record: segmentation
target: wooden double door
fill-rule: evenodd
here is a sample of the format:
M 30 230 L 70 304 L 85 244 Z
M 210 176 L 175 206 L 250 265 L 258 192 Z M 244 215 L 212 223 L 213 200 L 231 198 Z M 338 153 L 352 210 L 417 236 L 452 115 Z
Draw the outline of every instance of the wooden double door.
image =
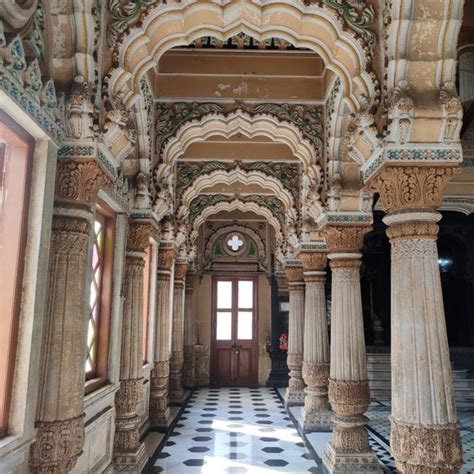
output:
M 213 302 L 211 356 L 211 385 L 234 385 L 239 386 L 254 385 L 258 383 L 257 371 L 258 367 L 257 318 L 257 279 L 253 277 L 213 277 Z

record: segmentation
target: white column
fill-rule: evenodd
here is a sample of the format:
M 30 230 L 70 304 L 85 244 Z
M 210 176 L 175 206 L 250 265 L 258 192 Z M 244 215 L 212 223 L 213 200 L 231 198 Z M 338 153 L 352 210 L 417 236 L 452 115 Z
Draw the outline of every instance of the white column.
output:
M 304 408 L 301 412 L 299 423 L 305 431 L 331 431 L 331 422 L 333 414 L 330 408 L 328 397 L 329 358 L 329 339 L 327 321 L 325 286 L 326 274 L 325 270 L 327 263 L 326 252 L 304 251 L 298 255 L 303 264 L 305 287 L 304 347 L 302 376 L 307 386 L 305 390 Z
M 288 353 L 287 362 L 289 369 L 289 385 L 285 393 L 284 399 L 287 406 L 304 405 L 304 389 L 305 385 L 302 376 L 303 350 L 304 309 L 305 286 L 303 279 L 303 269 L 299 261 L 286 265 L 285 270 L 287 275 L 289 292 L 289 318 L 288 341 Z
M 183 355 L 184 359 L 183 366 L 183 387 L 190 388 L 194 387 L 195 356 L 194 352 L 195 340 L 194 289 L 194 284 L 195 274 L 190 272 L 186 276 L 185 297 L 184 332 L 184 342 Z
M 367 410 L 370 400 L 370 395 L 366 363 L 366 356 L 360 282 L 360 264 L 361 254 L 357 252 L 362 247 L 364 234 L 371 229 L 368 227 L 333 226 L 325 228 L 332 276 L 331 339 L 329 393 L 329 400 L 335 413 L 333 439 L 328 443 L 323 462 L 330 473 L 382 473 L 377 458 L 370 448 L 366 426 L 368 419 L 364 414 Z

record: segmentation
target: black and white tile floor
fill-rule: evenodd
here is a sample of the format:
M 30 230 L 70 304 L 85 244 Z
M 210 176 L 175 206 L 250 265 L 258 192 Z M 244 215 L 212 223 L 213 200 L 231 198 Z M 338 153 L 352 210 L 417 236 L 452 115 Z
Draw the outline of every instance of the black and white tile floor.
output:
M 203 388 L 194 392 L 187 406 L 155 460 L 151 472 L 156 472 L 183 474 L 191 473 L 268 474 L 279 472 L 301 473 L 306 472 L 322 472 L 305 446 L 295 427 L 288 417 L 279 397 L 274 390 L 266 388 L 251 389 L 247 388 L 229 388 L 211 389 Z
M 295 473 L 313 472 L 323 474 L 321 458 L 327 443 L 331 437 L 331 433 L 312 433 L 305 435 L 311 451 L 307 449 L 295 426 L 288 417 L 279 395 L 272 389 L 227 388 L 213 389 L 202 388 L 193 393 L 186 408 L 160 450 L 156 452 L 149 472 L 184 474 L 190 473 L 269 474 L 280 472 Z M 367 414 L 370 420 L 368 427 L 371 446 L 387 472 L 396 473 L 389 446 L 390 406 L 388 402 L 372 401 Z M 464 450 L 464 465 L 460 474 L 474 474 L 474 401 L 465 401 L 457 404 Z M 291 416 L 298 420 L 300 407 L 291 407 Z M 280 389 L 281 395 L 285 389 Z

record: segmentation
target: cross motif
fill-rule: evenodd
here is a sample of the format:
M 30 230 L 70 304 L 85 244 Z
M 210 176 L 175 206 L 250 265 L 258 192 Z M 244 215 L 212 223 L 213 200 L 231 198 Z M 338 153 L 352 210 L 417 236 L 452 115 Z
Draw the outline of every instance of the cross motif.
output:
M 231 239 L 229 241 L 228 239 L 227 245 L 235 252 L 239 250 L 243 245 L 244 242 L 237 236 L 239 235 L 233 235 Z

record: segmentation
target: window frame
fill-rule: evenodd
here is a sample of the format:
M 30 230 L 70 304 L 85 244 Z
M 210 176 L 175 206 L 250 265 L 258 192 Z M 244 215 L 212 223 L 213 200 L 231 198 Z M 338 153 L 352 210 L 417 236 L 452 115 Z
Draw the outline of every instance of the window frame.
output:
M 108 363 L 112 306 L 114 249 L 115 245 L 116 217 L 116 213 L 108 206 L 100 200 L 96 206 L 94 221 L 98 220 L 99 215 L 102 222 L 104 235 L 104 245 L 102 259 L 102 270 L 100 278 L 101 282 L 99 290 L 99 309 L 97 319 L 97 342 L 95 370 L 85 372 L 85 390 L 86 394 L 91 392 L 107 383 L 108 379 Z M 94 235 L 94 229 L 91 230 L 91 257 L 89 262 L 91 273 L 89 283 L 91 286 L 93 277 L 92 270 L 92 252 Z M 88 324 L 91 317 L 90 304 L 88 302 Z M 90 287 L 89 285 L 89 302 L 90 300 Z M 86 339 L 87 351 L 89 350 Z
M 22 294 L 22 287 L 25 265 L 26 247 L 28 235 L 28 230 L 27 226 L 30 207 L 31 190 L 35 143 L 34 138 L 4 112 L 0 110 L 0 127 L 7 129 L 5 135 L 9 132 L 10 143 L 2 137 L 0 141 L 3 145 L 3 158 L 8 154 L 21 153 L 26 161 L 22 183 L 23 187 L 23 203 L 19 210 L 20 220 L 18 235 L 18 253 L 15 260 L 13 294 L 10 314 L 6 319 L 2 318 L 0 325 L 8 334 L 7 339 L 6 362 L 3 375 L 5 386 L 0 398 L 0 438 L 8 435 L 10 410 L 12 397 L 12 389 L 15 367 L 16 354 L 18 342 Z M 17 180 L 14 185 L 19 185 Z

